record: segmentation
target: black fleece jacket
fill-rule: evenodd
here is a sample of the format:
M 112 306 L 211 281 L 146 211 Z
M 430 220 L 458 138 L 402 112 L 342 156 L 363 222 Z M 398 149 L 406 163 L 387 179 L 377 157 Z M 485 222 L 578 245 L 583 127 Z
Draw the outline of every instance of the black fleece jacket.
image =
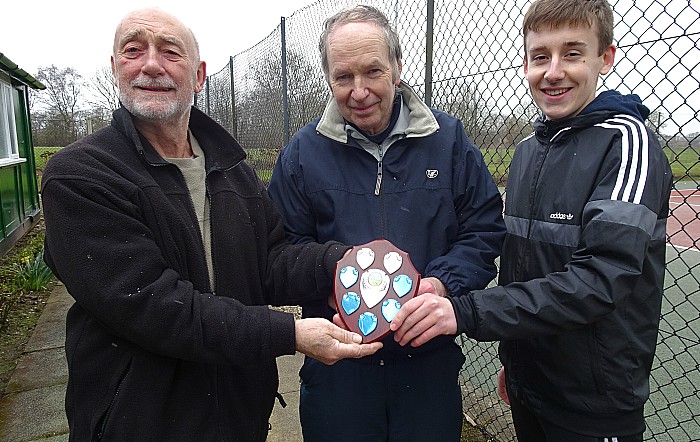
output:
M 251 167 L 244 162 L 245 152 L 222 127 L 193 107 L 189 127 L 205 152 L 207 189 L 210 204 L 215 290 L 210 285 L 200 231 L 185 181 L 178 168 L 162 160 L 135 128 L 130 115 L 123 107 L 114 113 L 112 125 L 57 152 L 48 163 L 43 177 L 42 195 L 46 227 L 46 261 L 77 302 L 68 312 L 66 348 L 69 370 L 66 408 L 72 441 L 102 440 L 107 441 L 233 441 L 264 440 L 278 382 L 275 357 L 295 352 L 294 316 L 269 309 L 267 305 L 287 305 L 305 302 L 318 293 L 329 293 L 335 263 L 348 248 L 337 243 L 292 246 L 285 242 L 284 225 Z

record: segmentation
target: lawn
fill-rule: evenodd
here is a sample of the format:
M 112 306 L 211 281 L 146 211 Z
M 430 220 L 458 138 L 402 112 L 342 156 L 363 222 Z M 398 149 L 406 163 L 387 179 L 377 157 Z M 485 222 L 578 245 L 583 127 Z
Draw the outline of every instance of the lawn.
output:
M 684 149 L 674 149 L 666 148 L 664 150 L 668 157 L 674 179 L 674 181 L 685 180 L 691 178 L 696 179 L 700 178 L 700 149 L 694 149 L 689 147 Z
M 41 187 L 41 179 L 45 165 L 48 160 L 54 153 L 60 149 L 60 147 L 34 147 L 34 153 L 35 161 L 37 177 L 37 183 L 39 190 Z

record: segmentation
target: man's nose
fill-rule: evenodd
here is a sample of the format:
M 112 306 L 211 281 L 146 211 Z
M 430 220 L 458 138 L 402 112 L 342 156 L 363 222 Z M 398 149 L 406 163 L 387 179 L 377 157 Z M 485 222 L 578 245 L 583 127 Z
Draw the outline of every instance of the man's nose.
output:
M 365 80 L 360 76 L 355 76 L 354 81 L 353 88 L 351 94 L 353 99 L 357 101 L 361 101 L 365 99 L 369 94 L 366 84 Z
M 156 47 L 149 47 L 146 52 L 144 56 L 144 63 L 141 70 L 145 73 L 149 75 L 156 75 L 160 74 L 163 70 L 160 54 Z
M 556 58 L 553 57 L 551 60 L 545 73 L 545 79 L 549 82 L 553 83 L 559 81 L 563 79 L 565 74 L 562 68 L 561 62 Z

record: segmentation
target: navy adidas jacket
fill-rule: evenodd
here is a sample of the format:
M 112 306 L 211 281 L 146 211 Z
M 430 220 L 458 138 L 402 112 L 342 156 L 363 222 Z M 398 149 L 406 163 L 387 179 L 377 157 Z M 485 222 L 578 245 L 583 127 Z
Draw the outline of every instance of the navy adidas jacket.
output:
M 500 358 L 505 367 L 511 401 L 521 400 L 542 418 L 579 433 L 599 436 L 636 434 L 644 431 L 643 408 L 649 394 L 649 376 L 656 344 L 663 288 L 665 253 L 665 233 L 672 176 L 667 159 L 653 133 L 643 125 L 648 112 L 636 96 L 604 91 L 576 117 L 560 121 L 536 121 L 534 134 L 519 144 L 510 167 L 505 216 L 508 232 L 503 249 L 498 287 L 474 292 L 454 300 L 459 331 L 479 340 L 500 340 Z

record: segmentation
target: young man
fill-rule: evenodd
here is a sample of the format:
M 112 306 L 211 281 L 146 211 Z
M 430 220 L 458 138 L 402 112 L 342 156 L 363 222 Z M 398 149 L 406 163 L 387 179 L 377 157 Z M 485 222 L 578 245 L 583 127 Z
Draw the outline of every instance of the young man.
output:
M 297 243 L 337 240 L 354 246 L 384 237 L 406 252 L 423 276 L 418 292 L 454 296 L 485 287 L 495 275 L 494 259 L 500 252 L 504 230 L 501 197 L 478 149 L 470 142 L 458 118 L 428 108 L 410 88 L 399 80 L 402 66 L 399 39 L 384 15 L 374 7 L 358 6 L 335 15 L 327 20 L 319 43 L 324 72 L 333 95 L 321 117 L 300 130 L 280 154 L 268 191 L 283 213 L 288 234 Z M 349 363 L 338 362 L 330 370 L 317 360 L 307 357 L 301 370 L 300 415 L 305 441 L 459 441 L 462 418 L 458 375 L 465 358 L 453 337 L 444 336 L 419 349 L 401 348 L 389 336 L 381 353 Z M 332 317 L 335 312 L 323 301 L 304 303 L 304 317 Z
M 265 441 L 278 382 L 275 357 L 300 351 L 330 364 L 342 357 L 361 357 L 376 351 L 382 344 L 359 345 L 360 337 L 319 318 L 295 320 L 293 315 L 269 309 L 266 304 L 283 305 L 309 300 L 318 290 L 330 288 L 335 264 L 348 248 L 339 243 L 291 245 L 286 242 L 282 221 L 251 167 L 244 162 L 245 153 L 227 131 L 191 105 L 195 92 L 201 91 L 206 74 L 193 33 L 176 18 L 155 8 L 129 13 L 116 28 L 112 66 L 123 107 L 114 112 L 111 125 L 59 151 L 47 165 L 42 182 L 43 207 L 46 223 L 46 261 L 76 301 L 68 313 L 66 346 L 69 376 L 65 405 L 72 441 Z
M 459 298 L 442 299 L 428 295 L 407 302 L 392 322 L 396 339 L 403 345 L 419 346 L 438 334 L 464 333 L 478 340 L 500 340 L 500 358 L 504 366 L 498 377 L 500 396 L 510 404 L 519 441 L 641 441 L 645 429 L 644 405 L 649 393 L 649 375 L 655 350 L 661 306 L 665 257 L 665 233 L 672 176 L 668 162 L 654 135 L 643 123 L 649 112 L 636 95 L 623 96 L 614 90 L 596 95 L 597 78 L 611 70 L 614 58 L 612 10 L 606 0 L 535 0 L 524 18 L 525 63 L 524 70 L 533 98 L 544 114 L 535 124 L 535 133 L 519 144 L 510 167 L 505 215 L 508 232 L 504 245 L 498 287 L 471 292 Z

